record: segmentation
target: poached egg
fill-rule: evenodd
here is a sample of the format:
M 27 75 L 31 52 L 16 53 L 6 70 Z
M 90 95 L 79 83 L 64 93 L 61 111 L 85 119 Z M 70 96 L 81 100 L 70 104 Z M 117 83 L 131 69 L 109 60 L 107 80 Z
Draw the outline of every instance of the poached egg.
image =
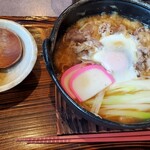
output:
M 112 35 L 106 36 L 100 39 L 101 44 L 102 42 L 103 47 L 101 50 L 97 51 L 91 56 L 91 60 L 95 62 L 100 63 L 106 70 L 110 72 L 117 82 L 121 82 L 131 80 L 135 78 L 137 78 L 137 72 L 134 67 L 137 61 L 137 45 L 138 43 L 135 38 L 131 35 L 125 35 L 121 33 L 117 33 Z

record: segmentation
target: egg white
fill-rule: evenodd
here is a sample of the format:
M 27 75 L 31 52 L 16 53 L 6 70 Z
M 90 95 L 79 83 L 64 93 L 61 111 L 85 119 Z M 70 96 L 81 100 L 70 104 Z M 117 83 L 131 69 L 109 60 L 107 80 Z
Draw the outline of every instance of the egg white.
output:
M 134 37 L 130 35 L 125 35 L 121 33 L 116 33 L 116 34 L 108 36 L 101 38 L 100 42 L 101 42 L 103 46 L 102 50 L 96 52 L 91 56 L 91 60 L 99 63 L 104 67 L 112 74 L 116 81 L 116 82 L 120 82 L 127 81 L 132 79 L 137 78 L 137 72 L 134 67 L 137 61 L 137 45 L 138 43 Z

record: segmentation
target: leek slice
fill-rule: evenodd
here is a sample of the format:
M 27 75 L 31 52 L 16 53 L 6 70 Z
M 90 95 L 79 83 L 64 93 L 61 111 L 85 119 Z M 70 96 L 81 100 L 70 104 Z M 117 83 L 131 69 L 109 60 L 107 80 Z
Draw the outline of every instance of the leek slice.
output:
M 98 114 L 100 108 L 102 103 L 105 92 L 105 90 L 103 90 L 97 94 L 93 100 L 94 100 L 91 110 L 92 113 L 97 114 Z
M 117 83 L 112 84 L 106 92 L 106 95 L 118 94 L 121 93 L 121 94 L 128 93 L 133 93 L 139 91 L 150 91 L 150 80 L 148 79 L 143 80 L 145 79 L 141 80 L 132 80 L 127 82 Z
M 102 114 L 105 115 L 109 116 L 107 115 L 112 116 L 120 116 L 133 117 L 146 120 L 149 119 L 150 119 L 150 112 L 144 112 L 138 111 L 124 110 L 106 110 L 105 112 L 104 110 Z
M 112 104 L 135 104 L 146 103 L 150 104 L 150 91 L 140 91 L 138 92 L 137 92 L 133 94 L 129 94 L 129 93 L 117 95 L 112 95 L 108 96 L 108 95 L 104 97 L 103 103 L 104 105 L 109 104 L 109 105 Z
M 116 104 L 114 105 L 104 105 L 101 107 L 101 111 L 114 109 L 117 110 L 124 110 L 122 109 L 126 110 L 128 109 L 129 110 L 133 110 L 146 111 L 150 111 L 150 104 Z

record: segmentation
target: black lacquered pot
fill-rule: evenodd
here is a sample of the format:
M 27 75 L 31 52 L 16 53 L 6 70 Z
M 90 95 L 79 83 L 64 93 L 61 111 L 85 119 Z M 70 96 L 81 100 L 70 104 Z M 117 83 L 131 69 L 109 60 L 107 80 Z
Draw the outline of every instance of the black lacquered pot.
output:
M 60 15 L 55 23 L 54 27 L 49 38 L 44 41 L 43 45 L 43 49 L 44 57 L 48 71 L 56 85 L 59 90 L 66 101 L 69 105 L 71 107 L 80 115 L 82 115 L 85 119 L 90 120 L 95 123 L 99 125 L 104 125 L 109 127 L 110 128 L 115 128 L 119 129 L 124 128 L 132 129 L 139 128 L 146 128 L 150 126 L 150 122 L 146 122 L 135 124 L 121 124 L 113 122 L 108 120 L 102 119 L 99 117 L 89 112 L 78 105 L 75 101 L 71 99 L 63 89 L 58 80 L 56 74 L 54 67 L 53 60 L 53 56 L 55 49 L 56 44 L 63 35 L 68 27 L 69 27 L 73 24 L 78 20 L 84 17 L 93 15 L 100 14 L 103 12 L 110 13 L 115 12 L 113 11 L 118 12 L 118 14 L 128 18 L 135 19 L 136 19 L 145 24 L 150 25 L 150 7 L 141 2 L 137 2 L 126 0 L 82 0 L 70 6 Z

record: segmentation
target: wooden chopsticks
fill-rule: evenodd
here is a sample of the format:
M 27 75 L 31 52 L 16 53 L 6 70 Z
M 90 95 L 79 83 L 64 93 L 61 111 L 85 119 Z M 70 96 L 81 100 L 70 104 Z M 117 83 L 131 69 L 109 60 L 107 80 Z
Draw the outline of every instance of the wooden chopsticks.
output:
M 37 137 L 21 138 L 17 139 L 17 142 L 26 142 L 28 144 L 43 144 L 60 143 L 83 143 L 100 142 L 121 142 L 138 141 L 150 141 L 150 131 L 135 131 L 131 132 L 127 132 L 111 133 L 107 133 L 89 134 L 73 135 L 57 136 L 41 137 Z

